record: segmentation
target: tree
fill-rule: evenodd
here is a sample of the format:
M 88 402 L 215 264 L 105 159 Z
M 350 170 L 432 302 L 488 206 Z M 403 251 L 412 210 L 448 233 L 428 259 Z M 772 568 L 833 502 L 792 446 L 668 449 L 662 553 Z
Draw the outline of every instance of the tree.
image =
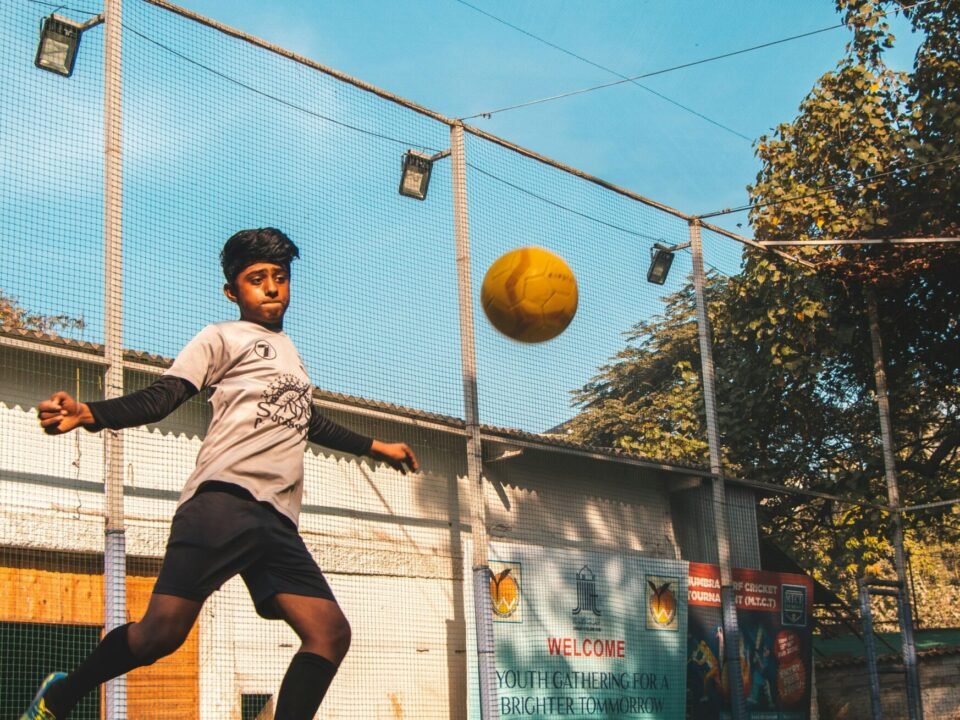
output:
M 891 72 L 883 63 L 883 49 L 894 43 L 883 14 L 899 6 L 892 3 L 839 0 L 838 5 L 854 35 L 836 71 L 825 75 L 802 104 L 798 118 L 757 143 L 763 167 L 751 192 L 755 208 L 750 217 L 757 236 L 763 239 L 922 237 L 954 234 L 960 226 L 960 188 L 954 171 L 960 156 L 960 107 L 957 82 L 960 54 L 960 3 L 954 0 L 912 8 L 911 22 L 925 34 L 911 75 Z M 830 350 L 816 353 L 853 398 L 868 395 L 873 388 L 871 349 L 865 335 L 864 306 L 870 294 L 877 298 L 897 440 L 898 460 L 913 503 L 957 495 L 957 451 L 960 446 L 960 364 L 954 343 L 960 300 L 956 280 L 960 257 L 956 245 L 892 246 L 863 245 L 808 251 L 808 257 L 821 265 L 816 283 L 803 282 L 781 300 L 816 304 L 829 310 L 817 321 L 856 331 L 830 333 Z M 767 272 L 768 259 L 752 257 L 744 269 L 747 282 Z M 864 407 L 860 434 L 867 440 L 872 424 L 870 408 Z M 873 452 L 862 469 L 871 477 L 877 476 L 878 460 Z M 802 352 L 789 336 L 780 351 Z M 784 328 L 765 327 L 776 338 L 784 339 Z M 858 481 L 858 474 L 847 470 L 840 479 Z M 873 482 L 873 490 L 881 498 L 882 483 Z
M 903 502 L 915 504 L 960 497 L 960 354 L 957 350 L 960 308 L 960 247 L 934 244 L 921 246 L 859 245 L 799 249 L 814 270 L 762 251 L 745 250 L 742 272 L 722 283 L 714 277 L 707 301 L 714 337 L 719 422 L 726 470 L 741 477 L 846 496 L 853 503 L 833 503 L 787 494 L 763 502 L 765 529 L 833 584 L 882 568 L 888 554 L 884 536 L 887 514 L 873 505 L 886 503 L 866 305 L 870 293 L 878 300 Z M 843 59 L 821 78 L 801 104 L 797 117 L 756 142 L 761 168 L 751 192 L 751 225 L 757 239 L 798 241 L 837 238 L 929 237 L 956 234 L 960 224 L 960 182 L 956 169 L 960 155 L 960 0 L 920 5 L 907 12 L 923 39 L 912 73 L 896 73 L 883 64 L 884 50 L 895 42 L 884 17 L 901 6 L 882 0 L 838 0 L 837 5 L 853 35 Z M 574 397 L 583 412 L 570 424 L 574 437 L 588 443 L 620 446 L 665 459 L 686 458 L 703 464 L 702 403 L 698 378 L 689 375 L 700 368 L 688 290 L 669 299 L 665 316 L 632 328 L 626 348 Z M 957 534 L 960 529 L 948 510 L 910 516 L 916 543 L 929 537 L 927 528 Z
M 628 345 L 585 387 L 574 393 L 574 401 L 583 409 L 566 427 L 572 437 L 592 445 L 618 448 L 642 455 L 681 464 L 700 466 L 707 464 L 708 449 L 704 427 L 700 377 L 698 372 L 699 354 L 693 288 L 689 286 L 667 299 L 665 316 L 636 324 L 627 335 Z M 710 278 L 708 295 L 715 304 L 720 283 L 715 276 Z
M 882 50 L 894 42 L 882 14 L 898 6 L 891 3 L 839 1 L 838 5 L 854 35 L 836 71 L 825 75 L 802 104 L 799 117 L 757 144 L 763 167 L 751 192 L 756 206 L 750 217 L 758 238 L 769 239 L 868 238 L 955 235 L 960 224 L 960 189 L 956 177 L 960 135 L 957 73 L 960 56 L 960 4 L 954 0 L 912 8 L 911 21 L 924 35 L 912 74 L 893 73 L 883 65 Z M 902 499 L 910 505 L 960 496 L 960 357 L 955 346 L 960 300 L 956 279 L 960 266 L 960 251 L 951 245 L 899 246 L 851 246 L 810 251 L 807 256 L 819 264 L 818 283 L 803 283 L 791 297 L 821 304 L 826 311 L 820 322 L 852 331 L 828 333 L 829 347 L 818 345 L 821 368 L 841 383 L 856 413 L 845 412 L 849 439 L 868 451 L 859 458 L 838 452 L 839 465 L 829 474 L 831 486 L 881 503 L 885 496 L 874 403 L 862 401 L 873 393 L 872 359 L 864 310 L 872 296 L 877 302 L 891 405 Z M 821 563 L 846 568 L 852 575 L 875 569 L 889 552 L 878 530 L 885 519 L 878 513 L 855 508 L 839 513 L 833 507 L 824 527 L 839 527 L 831 547 L 824 543 L 808 545 Z M 954 515 L 949 512 L 908 516 L 919 544 L 931 539 L 927 525 L 956 537 Z M 803 513 L 791 519 L 785 514 L 772 518 L 771 527 L 791 535 Z M 766 261 L 748 262 L 744 274 L 749 279 Z M 767 330 L 780 339 L 783 330 L 767 326 Z
M 58 330 L 81 330 L 86 326 L 83 318 L 73 318 L 65 314 L 55 315 L 45 315 L 31 312 L 22 307 L 16 297 L 7 294 L 0 289 L 0 329 L 7 330 L 14 329 L 38 331 L 47 334 L 54 333 Z

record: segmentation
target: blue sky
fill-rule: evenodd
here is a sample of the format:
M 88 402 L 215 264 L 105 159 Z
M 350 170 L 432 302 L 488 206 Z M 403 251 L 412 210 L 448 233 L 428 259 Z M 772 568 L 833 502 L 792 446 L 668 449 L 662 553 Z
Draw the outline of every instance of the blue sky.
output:
M 400 157 L 407 147 L 442 149 L 450 143 L 446 127 L 138 0 L 124 1 L 124 337 L 126 346 L 171 357 L 205 323 L 236 315 L 221 293 L 216 255 L 225 237 L 244 227 L 274 225 L 287 231 L 303 249 L 288 324 L 316 385 L 325 389 L 463 417 L 449 162 L 437 163 L 429 197 L 421 203 L 397 195 Z M 469 119 L 467 123 L 686 213 L 697 214 L 744 204 L 757 168 L 750 140 L 791 118 L 816 79 L 840 59 L 849 34 L 840 29 L 642 80 L 513 110 L 491 111 L 616 80 L 596 64 L 632 77 L 839 24 L 831 3 L 825 1 L 621 2 L 458 0 L 324 2 L 192 0 L 185 7 L 447 115 Z M 582 386 L 624 346 L 624 335 L 635 323 L 663 312 L 663 295 L 683 285 L 690 258 L 680 253 L 666 287 L 644 282 L 650 244 L 687 240 L 684 223 L 470 136 L 467 147 L 474 301 L 485 268 L 501 253 L 520 245 L 543 245 L 563 255 L 578 277 L 581 304 L 571 327 L 556 340 L 530 347 L 510 342 L 493 331 L 474 302 L 481 416 L 484 423 L 541 431 L 571 416 L 570 392 Z M 7 172 L 0 178 L 0 216 L 6 265 L 1 288 L 34 311 L 86 318 L 82 340 L 102 339 L 102 31 L 85 33 L 76 71 L 68 80 L 32 67 L 39 19 L 58 7 L 48 1 L 22 0 L 0 6 L 0 91 L 9 101 L 0 108 L 0 157 Z M 709 234 L 704 239 L 707 266 L 732 274 L 739 267 L 740 245 Z M 897 18 L 890 19 L 901 41 L 887 59 L 894 67 L 909 68 L 916 40 Z M 102 8 L 78 1 L 57 11 L 81 21 Z M 749 236 L 743 214 L 715 221 Z
M 619 78 L 529 36 L 534 36 L 629 78 L 840 24 L 830 0 L 477 0 L 447 0 L 318 2 L 235 0 L 187 0 L 185 7 L 270 41 L 452 117 L 464 117 L 603 84 Z M 745 188 L 758 170 L 750 140 L 795 117 L 799 103 L 820 75 L 834 67 L 850 35 L 843 29 L 836 29 L 791 42 L 637 81 L 646 87 L 730 129 L 725 130 L 632 83 L 467 121 L 482 129 L 688 213 L 699 214 L 747 203 Z M 904 70 L 911 65 L 917 40 L 901 16 L 888 18 L 899 40 L 887 62 Z M 720 224 L 749 235 L 743 213 Z

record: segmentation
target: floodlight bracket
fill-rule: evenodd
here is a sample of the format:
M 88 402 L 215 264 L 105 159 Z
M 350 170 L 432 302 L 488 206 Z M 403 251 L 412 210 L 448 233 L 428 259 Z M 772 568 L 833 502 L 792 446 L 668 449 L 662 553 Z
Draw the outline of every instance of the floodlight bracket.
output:
M 78 22 L 57 14 L 55 12 L 41 19 L 41 30 L 44 22 L 48 19 L 55 20 L 64 23 L 73 27 L 81 33 L 87 30 L 97 26 L 105 22 L 105 13 L 100 13 L 83 22 Z
M 653 244 L 654 249 L 672 253 L 681 250 L 689 248 L 691 246 L 691 242 L 688 242 L 676 245 L 668 245 L 658 242 Z
M 101 24 L 105 21 L 104 13 L 100 13 L 85 22 L 79 25 L 79 30 L 82 32 Z

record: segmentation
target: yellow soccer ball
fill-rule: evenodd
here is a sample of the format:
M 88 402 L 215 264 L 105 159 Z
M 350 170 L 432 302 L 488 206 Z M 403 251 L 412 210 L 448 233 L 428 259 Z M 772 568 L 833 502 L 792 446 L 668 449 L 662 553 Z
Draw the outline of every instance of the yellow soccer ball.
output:
M 487 317 L 494 327 L 509 338 L 526 343 L 536 343 L 552 339 L 565 330 L 575 315 L 578 304 L 578 291 L 575 277 L 571 269 L 561 257 L 543 248 L 530 246 L 512 250 L 499 257 L 488 269 L 481 288 L 481 303 Z

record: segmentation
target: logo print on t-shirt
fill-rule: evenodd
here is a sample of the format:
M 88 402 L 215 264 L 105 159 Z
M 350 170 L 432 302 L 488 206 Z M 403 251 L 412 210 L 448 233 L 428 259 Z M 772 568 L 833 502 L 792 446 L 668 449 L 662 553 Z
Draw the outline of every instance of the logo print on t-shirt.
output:
M 259 340 L 254 347 L 254 352 L 260 357 L 264 359 L 270 360 L 277 357 L 277 353 L 270 343 L 264 340 Z
M 275 424 L 293 429 L 298 432 L 305 433 L 310 419 L 310 385 L 293 375 L 283 374 L 274 379 L 268 388 L 264 390 L 258 403 L 257 417 L 253 427 L 258 427 L 267 419 L 272 420 Z

